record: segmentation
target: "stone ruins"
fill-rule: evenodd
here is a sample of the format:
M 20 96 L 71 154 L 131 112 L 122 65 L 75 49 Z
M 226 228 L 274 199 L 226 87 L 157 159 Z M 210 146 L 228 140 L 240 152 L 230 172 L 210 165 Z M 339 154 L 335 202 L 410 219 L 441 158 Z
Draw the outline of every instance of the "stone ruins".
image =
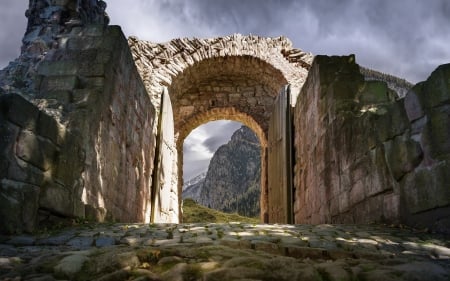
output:
M 133 38 L 126 39 L 119 26 L 109 26 L 105 2 L 96 0 L 29 0 L 28 23 L 20 56 L 0 73 L 0 233 L 31 232 L 39 225 L 65 218 L 85 218 L 98 221 L 143 222 L 164 222 L 179 223 L 182 210 L 181 201 L 183 140 L 194 128 L 209 121 L 221 119 L 240 121 L 256 133 L 261 143 L 261 220 L 270 223 L 400 223 L 450 234 L 450 64 L 439 66 L 426 81 L 404 90 L 406 94 L 396 93 L 388 83 L 371 79 L 364 69 L 359 67 L 352 55 L 340 57 L 316 56 L 298 49 L 285 37 L 270 38 L 236 35 L 210 39 L 175 39 L 162 45 Z M 273 186 L 272 174 L 274 146 L 284 141 L 293 159 L 276 164 L 290 163 L 286 169 L 293 179 Z M 274 120 L 275 100 L 289 83 L 290 93 L 285 114 Z M 274 139 L 269 137 L 269 132 L 278 132 Z M 292 135 L 292 140 L 284 134 L 287 129 Z

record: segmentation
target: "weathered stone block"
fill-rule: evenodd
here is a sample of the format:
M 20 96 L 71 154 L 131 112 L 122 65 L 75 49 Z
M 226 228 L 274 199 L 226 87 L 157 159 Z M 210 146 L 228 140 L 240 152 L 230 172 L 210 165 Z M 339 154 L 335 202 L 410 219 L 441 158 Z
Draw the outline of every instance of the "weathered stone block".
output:
M 384 143 L 387 164 L 391 173 L 396 180 L 398 180 L 407 173 L 411 171 L 421 162 L 423 155 L 420 144 L 415 141 L 410 139 L 403 135 L 404 136 L 399 136 L 391 140 Z
M 93 76 L 101 76 L 105 75 L 106 72 L 104 63 L 98 63 L 88 62 L 90 63 L 85 63 L 80 65 L 78 69 L 78 73 L 79 75 L 88 77 Z
M 92 103 L 96 102 L 95 101 L 99 96 L 102 92 L 100 88 L 91 88 L 87 89 L 76 89 L 74 90 L 72 95 L 73 103 L 77 105 L 78 108 L 86 107 Z
M 433 209 L 450 205 L 450 185 L 448 184 L 450 181 L 450 161 L 444 161 L 430 168 L 418 170 L 413 173 L 407 174 L 401 184 L 401 195 L 405 203 L 406 204 L 402 207 L 406 209 L 409 214 L 413 214 Z
M 73 37 L 68 39 L 67 44 L 67 49 L 70 50 L 74 50 L 78 51 L 98 48 L 102 45 L 102 41 L 99 38 L 91 36 L 81 36 L 79 37 Z
M 424 113 L 422 105 L 419 98 L 419 94 L 423 89 L 423 83 L 418 83 L 420 84 L 415 85 L 407 94 L 405 97 L 404 102 L 405 109 L 409 120 L 411 122 L 420 118 L 424 115 Z
M 60 145 L 63 141 L 65 137 L 65 128 L 61 125 L 52 117 L 43 112 L 40 112 L 39 117 L 37 121 L 37 134 L 43 137 L 47 138 L 55 144 Z
M 57 90 L 59 91 L 54 91 L 39 93 L 41 94 L 37 97 L 41 98 L 39 99 L 55 100 L 59 103 L 57 104 L 65 105 L 69 104 L 71 101 L 71 92 L 73 91 L 63 90 L 61 91 Z
M 402 134 L 410 127 L 404 107 L 402 101 L 398 101 L 391 104 L 379 106 L 376 112 L 372 116 L 376 131 L 379 141 L 383 142 L 394 137 Z
M 101 88 L 105 86 L 105 78 L 103 77 L 88 77 L 83 79 L 83 86 L 87 88 Z
M 20 182 L 18 182 L 6 179 L 1 179 L 0 184 L 0 217 L 2 221 L 0 224 L 0 233 L 19 233 L 26 230 L 28 232 L 33 231 L 35 226 L 38 207 L 39 187 Z
M 89 24 L 85 26 L 84 27 L 82 33 L 83 36 L 101 36 L 104 34 L 105 30 L 105 25 L 101 24 Z
M 79 78 L 76 76 L 51 76 L 49 77 L 44 77 L 43 82 L 42 80 L 40 91 L 42 92 L 46 92 L 62 90 L 71 90 L 79 88 L 80 84 Z
M 60 149 L 55 169 L 54 176 L 57 180 L 67 186 L 75 186 L 77 183 L 82 181 L 82 172 L 84 168 L 85 153 L 82 148 L 81 141 L 78 137 L 72 134 L 67 134 L 64 140 L 64 142 Z
M 424 150 L 430 154 L 433 159 L 447 159 L 450 155 L 450 106 L 439 111 L 435 110 L 429 113 L 424 131 L 422 135 L 422 142 L 424 146 Z
M 73 205 L 74 197 L 71 191 L 65 187 L 61 185 L 54 183 L 50 183 L 41 189 L 41 194 L 39 200 L 39 207 L 50 211 L 55 214 L 70 217 L 74 217 L 74 203 Z
M 433 71 L 429 78 L 426 81 L 423 86 L 423 90 L 419 98 L 420 98 L 423 105 L 428 109 L 441 105 L 448 104 L 450 103 L 450 64 L 446 64 L 444 65 L 440 65 L 437 69 Z
M 33 133 L 29 131 L 22 131 L 19 136 L 17 143 L 16 150 L 16 155 L 21 159 L 27 162 L 44 171 L 49 170 L 52 165 L 54 165 L 57 154 L 57 150 L 56 146 L 45 140 L 40 138 Z
M 2 115 L 11 122 L 17 125 L 22 128 L 30 130 L 34 130 L 36 126 L 36 121 L 38 118 L 39 111 L 37 107 L 19 95 L 15 94 L 4 94 L 0 96 L 0 115 Z
M 49 76 L 72 76 L 77 74 L 78 70 L 78 63 L 75 61 L 62 60 L 58 61 L 44 61 L 38 65 L 37 73 L 40 75 Z

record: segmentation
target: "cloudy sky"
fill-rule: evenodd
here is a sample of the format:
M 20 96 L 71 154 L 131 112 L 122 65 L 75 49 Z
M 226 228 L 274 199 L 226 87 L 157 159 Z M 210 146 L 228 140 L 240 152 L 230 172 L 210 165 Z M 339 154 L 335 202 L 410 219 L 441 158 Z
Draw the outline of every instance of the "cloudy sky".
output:
M 432 70 L 441 64 L 450 62 L 450 0 L 284 0 L 107 0 L 111 24 L 121 25 L 126 35 L 134 35 L 141 39 L 159 42 L 164 42 L 176 37 L 213 37 L 236 33 L 266 36 L 276 36 L 285 35 L 291 39 L 295 47 L 317 54 L 341 55 L 354 53 L 359 64 L 404 78 L 414 83 L 425 80 Z M 0 69 L 18 55 L 21 38 L 24 32 L 26 21 L 24 14 L 29 0 L 0 0 Z M 207 164 L 206 156 L 211 154 L 218 145 L 217 141 L 229 139 L 230 131 L 238 127 L 235 123 L 214 124 L 196 131 L 192 139 L 185 142 L 186 155 L 194 162 L 185 161 L 191 167 L 199 167 L 199 163 Z M 198 170 L 188 172 L 193 176 Z

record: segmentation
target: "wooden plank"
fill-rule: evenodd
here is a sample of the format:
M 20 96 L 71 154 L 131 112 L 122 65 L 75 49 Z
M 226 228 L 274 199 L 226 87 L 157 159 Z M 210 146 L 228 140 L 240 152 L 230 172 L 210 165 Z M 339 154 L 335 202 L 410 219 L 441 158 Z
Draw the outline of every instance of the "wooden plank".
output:
M 268 139 L 268 199 L 269 223 L 293 223 L 292 192 L 292 124 L 291 117 L 290 94 L 289 86 L 285 86 L 282 90 L 278 97 L 276 98 L 271 118 L 269 122 Z
M 175 170 L 176 147 L 174 137 L 174 124 L 172 107 L 169 95 L 165 88 L 161 100 L 161 108 L 158 127 L 157 148 L 157 157 L 152 194 L 152 215 L 151 222 L 157 223 L 162 222 L 174 222 L 173 213 L 173 198 L 172 194 L 176 188 L 172 188 L 172 180 Z

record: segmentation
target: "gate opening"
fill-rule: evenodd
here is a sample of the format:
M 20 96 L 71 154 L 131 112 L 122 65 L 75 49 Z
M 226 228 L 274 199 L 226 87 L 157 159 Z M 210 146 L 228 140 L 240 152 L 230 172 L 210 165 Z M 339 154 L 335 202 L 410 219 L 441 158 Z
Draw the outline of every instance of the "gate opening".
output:
M 262 176 L 261 178 L 263 149 L 259 136 L 250 128 L 239 122 L 227 120 L 206 122 L 193 130 L 183 141 L 183 163 L 182 176 L 184 183 L 182 189 L 182 198 L 184 203 L 183 222 L 204 222 L 237 221 L 260 222 L 260 211 Z M 225 216 L 219 212 L 231 214 Z

